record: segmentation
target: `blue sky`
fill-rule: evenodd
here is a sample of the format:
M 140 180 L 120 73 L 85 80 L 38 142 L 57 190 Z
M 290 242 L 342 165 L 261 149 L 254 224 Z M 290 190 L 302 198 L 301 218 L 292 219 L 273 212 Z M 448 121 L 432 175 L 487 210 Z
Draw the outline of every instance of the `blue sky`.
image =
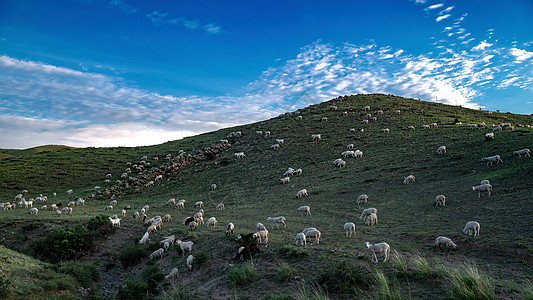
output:
M 0 148 L 22 148 L 45 144 L 65 144 L 73 146 L 131 146 L 155 144 L 225 127 L 253 122 L 345 94 L 372 93 L 387 93 L 469 107 L 533 114 L 533 2 L 529 0 L 501 1 L 384 0 L 362 1 L 183 1 L 73 0 L 52 1 L 0 0 Z

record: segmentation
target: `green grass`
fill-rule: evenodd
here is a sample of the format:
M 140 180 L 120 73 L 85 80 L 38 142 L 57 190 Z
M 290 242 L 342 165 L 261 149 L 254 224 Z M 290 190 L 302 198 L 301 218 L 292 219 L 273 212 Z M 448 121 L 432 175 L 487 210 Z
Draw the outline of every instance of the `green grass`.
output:
M 451 299 L 459 299 L 472 300 L 476 299 L 483 300 L 490 300 L 496 298 L 493 285 L 491 279 L 487 276 L 479 274 L 477 267 L 472 265 L 465 265 L 457 268 L 457 269 L 450 273 L 448 294 Z
M 294 270 L 286 263 L 282 263 L 279 267 L 277 275 L 277 281 L 282 283 L 290 280 L 291 278 L 294 274 Z
M 376 284 L 375 282 L 374 288 L 375 292 L 375 299 L 386 300 L 399 300 L 404 299 L 399 289 L 391 284 L 382 271 L 376 271 L 374 275 Z
M 232 283 L 237 286 L 245 285 L 252 282 L 256 279 L 256 275 L 254 267 L 252 263 L 243 263 L 243 264 L 236 266 L 231 267 L 229 270 L 228 275 Z

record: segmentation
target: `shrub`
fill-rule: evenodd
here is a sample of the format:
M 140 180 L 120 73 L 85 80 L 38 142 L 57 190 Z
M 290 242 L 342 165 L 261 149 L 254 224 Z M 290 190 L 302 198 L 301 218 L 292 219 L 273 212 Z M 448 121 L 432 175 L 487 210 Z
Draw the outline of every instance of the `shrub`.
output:
M 472 300 L 477 299 L 490 300 L 495 299 L 494 287 L 489 277 L 483 276 L 479 274 L 477 267 L 470 265 L 464 265 L 451 272 L 449 277 L 450 283 L 448 289 L 448 295 L 453 299 L 461 299 Z
M 129 266 L 137 264 L 140 260 L 148 255 L 146 251 L 142 246 L 136 245 L 132 245 L 130 246 L 126 246 L 121 252 L 119 256 L 119 259 L 125 268 Z
M 330 267 L 318 274 L 318 282 L 326 291 L 331 292 L 339 291 L 350 292 L 354 294 L 358 294 L 363 289 L 367 288 L 372 283 L 373 279 L 368 272 L 357 266 L 350 265 L 345 261 L 341 261 L 330 265 Z
M 229 269 L 229 277 L 233 284 L 237 286 L 238 285 L 244 285 L 246 284 L 254 281 L 256 276 L 254 266 L 250 263 L 244 263 L 238 266 L 234 266 Z
M 198 268 L 207 261 L 208 257 L 206 253 L 203 251 L 201 251 L 194 254 L 193 266 Z
M 109 216 L 102 215 L 98 215 L 94 217 L 89 219 L 88 222 L 87 229 L 94 232 L 95 237 L 99 238 L 99 237 L 108 235 L 114 233 L 116 229 L 117 228 L 113 227 L 108 217 Z
M 285 282 L 289 280 L 291 280 L 290 279 L 294 273 L 293 269 L 286 263 L 282 263 L 279 268 L 277 276 L 277 281 L 280 282 Z
M 35 253 L 48 254 L 47 258 L 53 261 L 66 260 L 74 259 L 84 255 L 86 251 L 91 248 L 93 240 L 92 234 L 84 229 L 79 223 L 72 230 L 67 227 L 64 229 L 58 226 L 56 230 L 46 236 L 44 240 L 37 241 L 32 246 Z
M 165 276 L 162 272 L 157 265 L 152 265 L 145 267 L 141 275 L 143 279 L 147 282 L 148 286 L 148 290 L 152 292 L 156 291 L 159 282 L 163 280 Z
M 92 286 L 93 282 L 97 282 L 100 278 L 99 272 L 97 268 L 94 264 L 78 262 L 74 261 L 70 261 L 54 265 L 51 268 L 55 271 L 60 273 L 69 274 L 73 276 L 78 282 L 82 287 L 88 288 Z
M 147 289 L 148 291 L 148 284 L 145 282 L 127 281 L 126 286 L 124 287 L 119 287 L 118 291 L 117 298 L 121 300 L 136 300 L 147 299 L 146 294 Z
M 310 252 L 306 249 L 289 245 L 284 245 L 279 251 L 281 256 L 289 258 L 297 258 L 308 257 Z

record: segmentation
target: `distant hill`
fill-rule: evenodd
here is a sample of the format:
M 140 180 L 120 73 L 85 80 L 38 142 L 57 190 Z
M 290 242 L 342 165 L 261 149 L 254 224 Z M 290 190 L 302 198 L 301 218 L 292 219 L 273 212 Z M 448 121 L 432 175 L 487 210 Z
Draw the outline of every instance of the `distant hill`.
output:
M 14 156 L 27 155 L 43 153 L 62 150 L 65 149 L 74 149 L 74 147 L 67 146 L 63 145 L 43 145 L 25 149 L 1 149 L 0 147 L 0 158 L 10 157 Z

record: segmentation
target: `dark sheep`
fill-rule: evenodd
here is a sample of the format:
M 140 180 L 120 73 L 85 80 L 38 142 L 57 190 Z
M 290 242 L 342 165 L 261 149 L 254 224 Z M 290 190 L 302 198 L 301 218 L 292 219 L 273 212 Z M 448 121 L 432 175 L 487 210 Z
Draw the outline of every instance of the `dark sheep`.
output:
M 236 257 L 235 255 L 234 260 L 241 259 L 241 260 L 245 259 L 249 259 L 255 254 L 260 253 L 260 252 L 259 248 L 255 242 L 251 242 L 250 244 L 245 247 L 240 247 L 237 252 Z
M 194 221 L 194 218 L 192 217 L 188 217 L 184 220 L 183 224 L 186 225 L 190 225 L 188 224 Z

